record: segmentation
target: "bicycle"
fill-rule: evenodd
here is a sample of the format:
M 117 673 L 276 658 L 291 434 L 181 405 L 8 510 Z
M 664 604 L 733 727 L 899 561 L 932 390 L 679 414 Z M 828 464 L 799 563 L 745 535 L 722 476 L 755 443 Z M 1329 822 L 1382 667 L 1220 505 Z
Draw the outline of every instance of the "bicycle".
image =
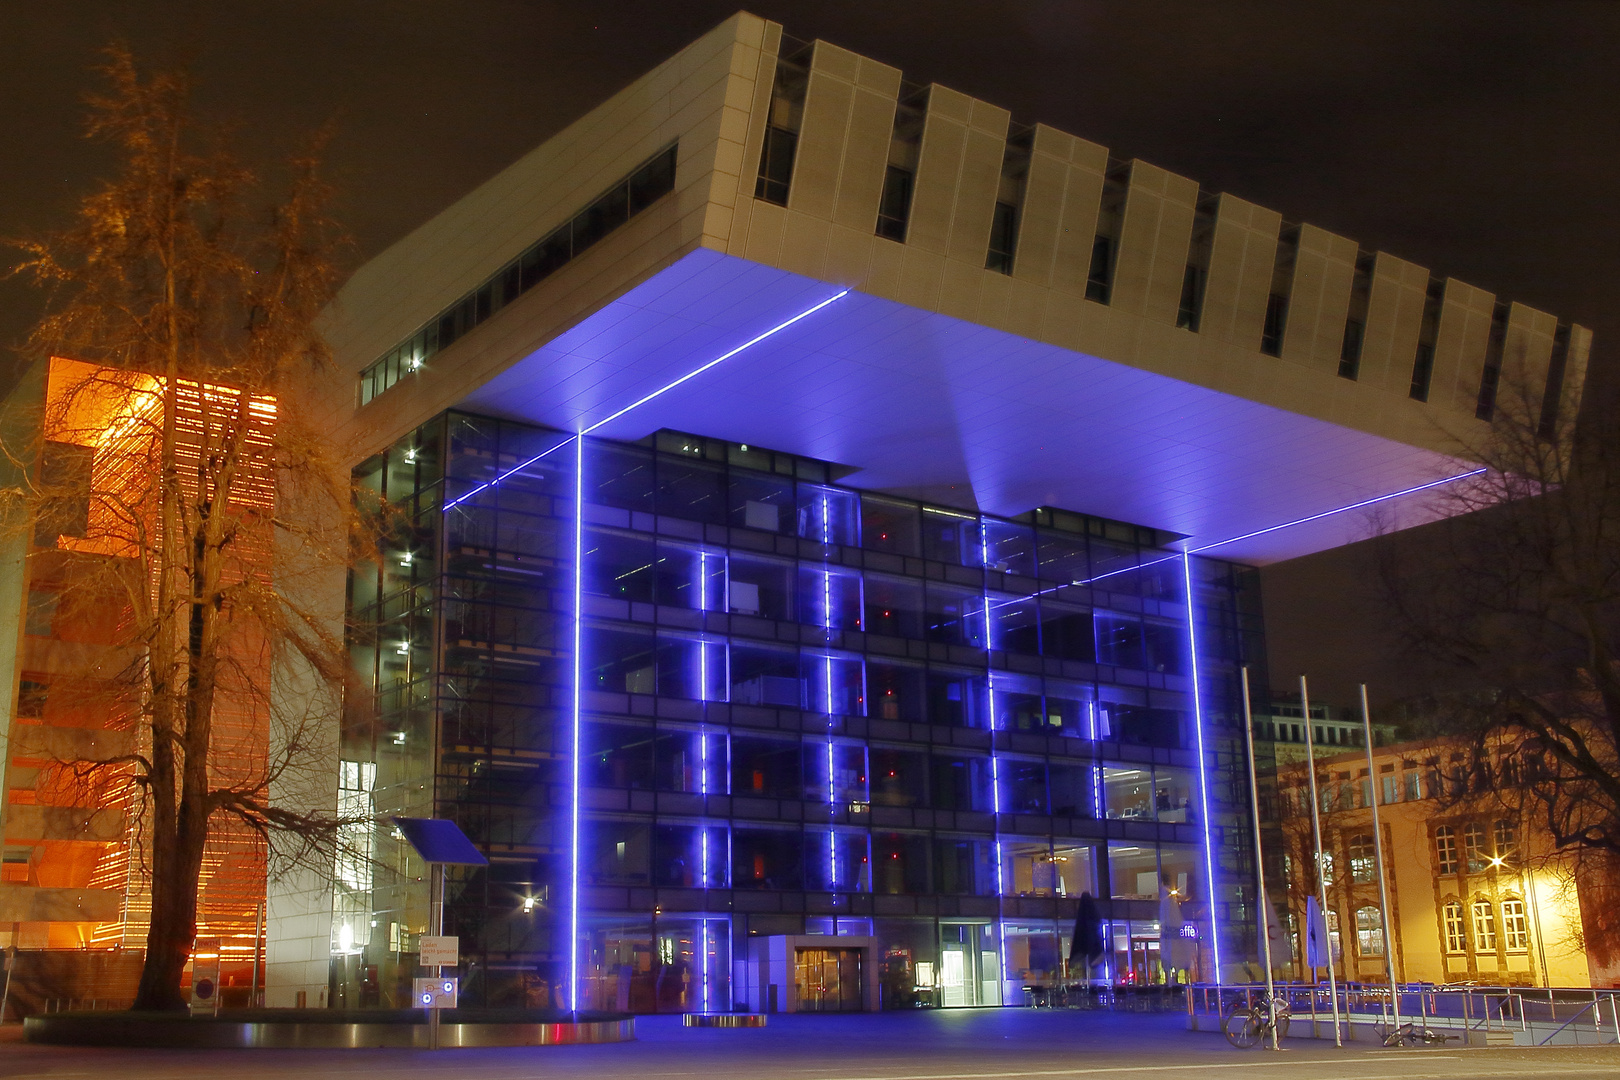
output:
M 1254 1047 L 1274 1030 L 1279 1039 L 1286 1037 L 1290 1018 L 1289 1004 L 1284 997 L 1270 998 L 1261 993 L 1252 1003 L 1240 1001 L 1234 1003 L 1223 1018 L 1222 1031 L 1235 1048 L 1246 1049 Z
M 1419 1027 L 1412 1023 L 1407 1023 L 1386 1034 L 1382 1044 L 1386 1047 L 1432 1045 L 1442 1045 L 1451 1039 L 1460 1038 L 1426 1027 Z

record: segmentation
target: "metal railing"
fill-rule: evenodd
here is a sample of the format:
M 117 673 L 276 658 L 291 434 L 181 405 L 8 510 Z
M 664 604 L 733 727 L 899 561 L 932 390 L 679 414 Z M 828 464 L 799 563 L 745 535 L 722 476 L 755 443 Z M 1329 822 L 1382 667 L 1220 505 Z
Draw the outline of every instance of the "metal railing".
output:
M 1548 988 L 1453 986 L 1417 983 L 1400 985 L 1397 1000 L 1392 1003 L 1388 985 L 1341 983 L 1334 992 L 1325 985 L 1302 983 L 1276 983 L 1276 994 L 1288 1002 L 1293 1021 L 1331 1022 L 1336 1010 L 1342 1024 L 1372 1025 L 1382 1031 L 1393 1030 L 1397 1016 L 1402 1024 L 1449 1032 L 1520 1032 L 1531 1045 L 1546 1045 L 1566 1031 L 1578 1043 L 1583 1032 L 1596 1035 L 1601 1042 L 1620 1043 L 1620 991 L 1581 988 Z M 1240 1002 L 1248 1008 L 1265 988 L 1257 984 L 1194 984 L 1186 988 L 1186 1007 L 1189 1018 L 1201 1015 L 1218 1017 Z

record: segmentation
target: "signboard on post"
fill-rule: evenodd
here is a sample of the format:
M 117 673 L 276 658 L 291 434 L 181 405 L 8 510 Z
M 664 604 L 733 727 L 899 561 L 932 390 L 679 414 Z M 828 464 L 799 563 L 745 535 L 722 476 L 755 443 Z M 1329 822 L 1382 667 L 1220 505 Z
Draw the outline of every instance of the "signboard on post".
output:
M 434 978 L 414 980 L 415 1004 L 429 1010 L 429 1048 L 439 1049 L 439 1009 L 456 1007 L 458 980 L 442 975 L 442 967 L 459 965 L 459 938 L 443 934 L 445 866 L 488 866 L 488 860 L 452 820 L 392 817 L 401 836 L 430 868 L 430 927 L 434 932 L 419 938 L 418 961 L 421 966 L 434 968 Z
M 417 1007 L 433 1010 L 444 1009 L 453 1009 L 457 1007 L 459 980 L 454 977 L 436 977 L 413 979 L 414 1002 Z
M 419 953 L 418 962 L 423 966 L 445 966 L 454 967 L 459 966 L 459 937 L 454 935 L 424 935 L 419 938 Z
M 218 1014 L 221 958 L 220 939 L 216 937 L 195 939 L 192 960 L 192 979 L 190 1009 L 193 1016 L 207 1013 Z

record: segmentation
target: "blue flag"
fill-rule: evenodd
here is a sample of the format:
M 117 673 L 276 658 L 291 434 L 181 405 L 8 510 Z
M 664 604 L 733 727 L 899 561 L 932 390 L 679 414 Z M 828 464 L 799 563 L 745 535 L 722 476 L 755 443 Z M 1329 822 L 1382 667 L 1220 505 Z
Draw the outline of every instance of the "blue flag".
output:
M 1330 940 L 1327 920 L 1315 896 L 1308 896 L 1307 901 L 1305 923 L 1306 947 L 1307 964 L 1312 967 L 1330 967 L 1332 963 L 1330 948 Z

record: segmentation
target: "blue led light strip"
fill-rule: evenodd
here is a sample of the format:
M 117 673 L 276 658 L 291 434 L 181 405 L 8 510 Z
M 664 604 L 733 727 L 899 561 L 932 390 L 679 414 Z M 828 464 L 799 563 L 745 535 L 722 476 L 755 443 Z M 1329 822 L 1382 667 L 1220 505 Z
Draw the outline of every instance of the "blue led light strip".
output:
M 1135 572 L 1178 559 L 1183 554 L 1198 554 L 1244 540 L 1267 534 L 1446 485 L 1484 474 L 1489 469 L 1482 467 L 1464 473 L 1370 498 L 1218 541 L 1186 548 L 1179 552 L 1146 562 L 1124 567 L 1088 578 L 1049 587 L 1019 598 L 998 603 L 999 607 L 1048 594 L 1064 588 L 1086 586 L 1119 575 Z
M 575 437 L 576 463 L 574 513 L 574 556 L 572 688 L 571 812 L 570 839 L 571 868 L 570 879 L 570 1012 L 578 1012 L 580 938 L 579 933 L 579 846 L 581 815 L 580 782 L 580 765 L 582 746 L 582 645 L 583 541 L 584 443 L 582 437 Z
M 995 735 L 997 724 L 995 701 L 994 674 L 991 664 L 991 652 L 993 644 L 992 621 L 988 574 L 985 574 L 983 627 L 986 658 L 986 702 L 989 713 L 986 719 L 991 735 L 990 754 L 992 806 L 994 828 L 992 840 L 996 883 L 997 911 L 997 1004 L 1004 1004 L 1006 981 L 1006 926 L 1004 898 L 1007 894 L 1002 843 L 1000 832 L 1002 807 L 998 756 L 996 752 Z M 991 567 L 988 548 L 988 531 L 982 519 L 979 524 L 981 563 L 987 568 Z M 964 607 L 963 618 L 968 616 Z
M 1187 549 L 1187 554 L 1197 554 L 1233 543 L 1322 519 L 1331 516 L 1439 487 L 1486 473 L 1489 469 L 1482 467 L 1464 473 L 1363 500 L 1311 515 L 1200 546 Z
M 594 423 L 580 429 L 577 433 L 444 505 L 446 511 L 496 485 L 572 442 L 576 451 L 574 523 L 573 642 L 570 862 L 570 883 L 569 998 L 571 1011 L 579 1011 L 581 941 L 579 892 L 581 816 L 580 763 L 582 747 L 583 535 L 584 463 L 584 440 L 585 436 L 832 304 L 850 292 L 846 288 L 806 309 Z
M 834 730 L 835 726 L 833 692 L 833 658 L 830 650 L 825 659 L 825 692 L 828 730 L 827 743 L 829 836 L 828 859 L 828 877 L 830 889 L 836 893 L 838 887 L 836 838 L 837 796 Z M 828 552 L 831 540 L 829 499 L 824 493 L 821 498 L 821 527 L 823 554 L 823 611 L 824 639 L 830 645 L 833 635 L 833 611 L 831 597 L 831 574 L 828 562 Z M 868 767 L 867 779 L 870 787 L 871 775 Z
M 848 294 L 850 290 L 845 289 L 780 323 L 751 339 L 644 396 L 631 404 L 584 428 L 574 435 L 450 501 L 445 504 L 446 511 L 498 484 L 536 463 L 553 452 L 619 418 L 813 314 Z
M 1221 955 L 1217 913 L 1212 832 L 1210 814 L 1209 784 L 1204 733 L 1204 717 L 1200 684 L 1194 596 L 1190 554 L 1182 552 L 1181 557 L 1185 589 L 1195 732 L 1199 771 L 1200 822 L 1202 826 L 1205 869 L 1205 890 L 1210 921 L 1211 947 L 1214 960 L 1213 982 L 1219 983 L 1221 976 Z

